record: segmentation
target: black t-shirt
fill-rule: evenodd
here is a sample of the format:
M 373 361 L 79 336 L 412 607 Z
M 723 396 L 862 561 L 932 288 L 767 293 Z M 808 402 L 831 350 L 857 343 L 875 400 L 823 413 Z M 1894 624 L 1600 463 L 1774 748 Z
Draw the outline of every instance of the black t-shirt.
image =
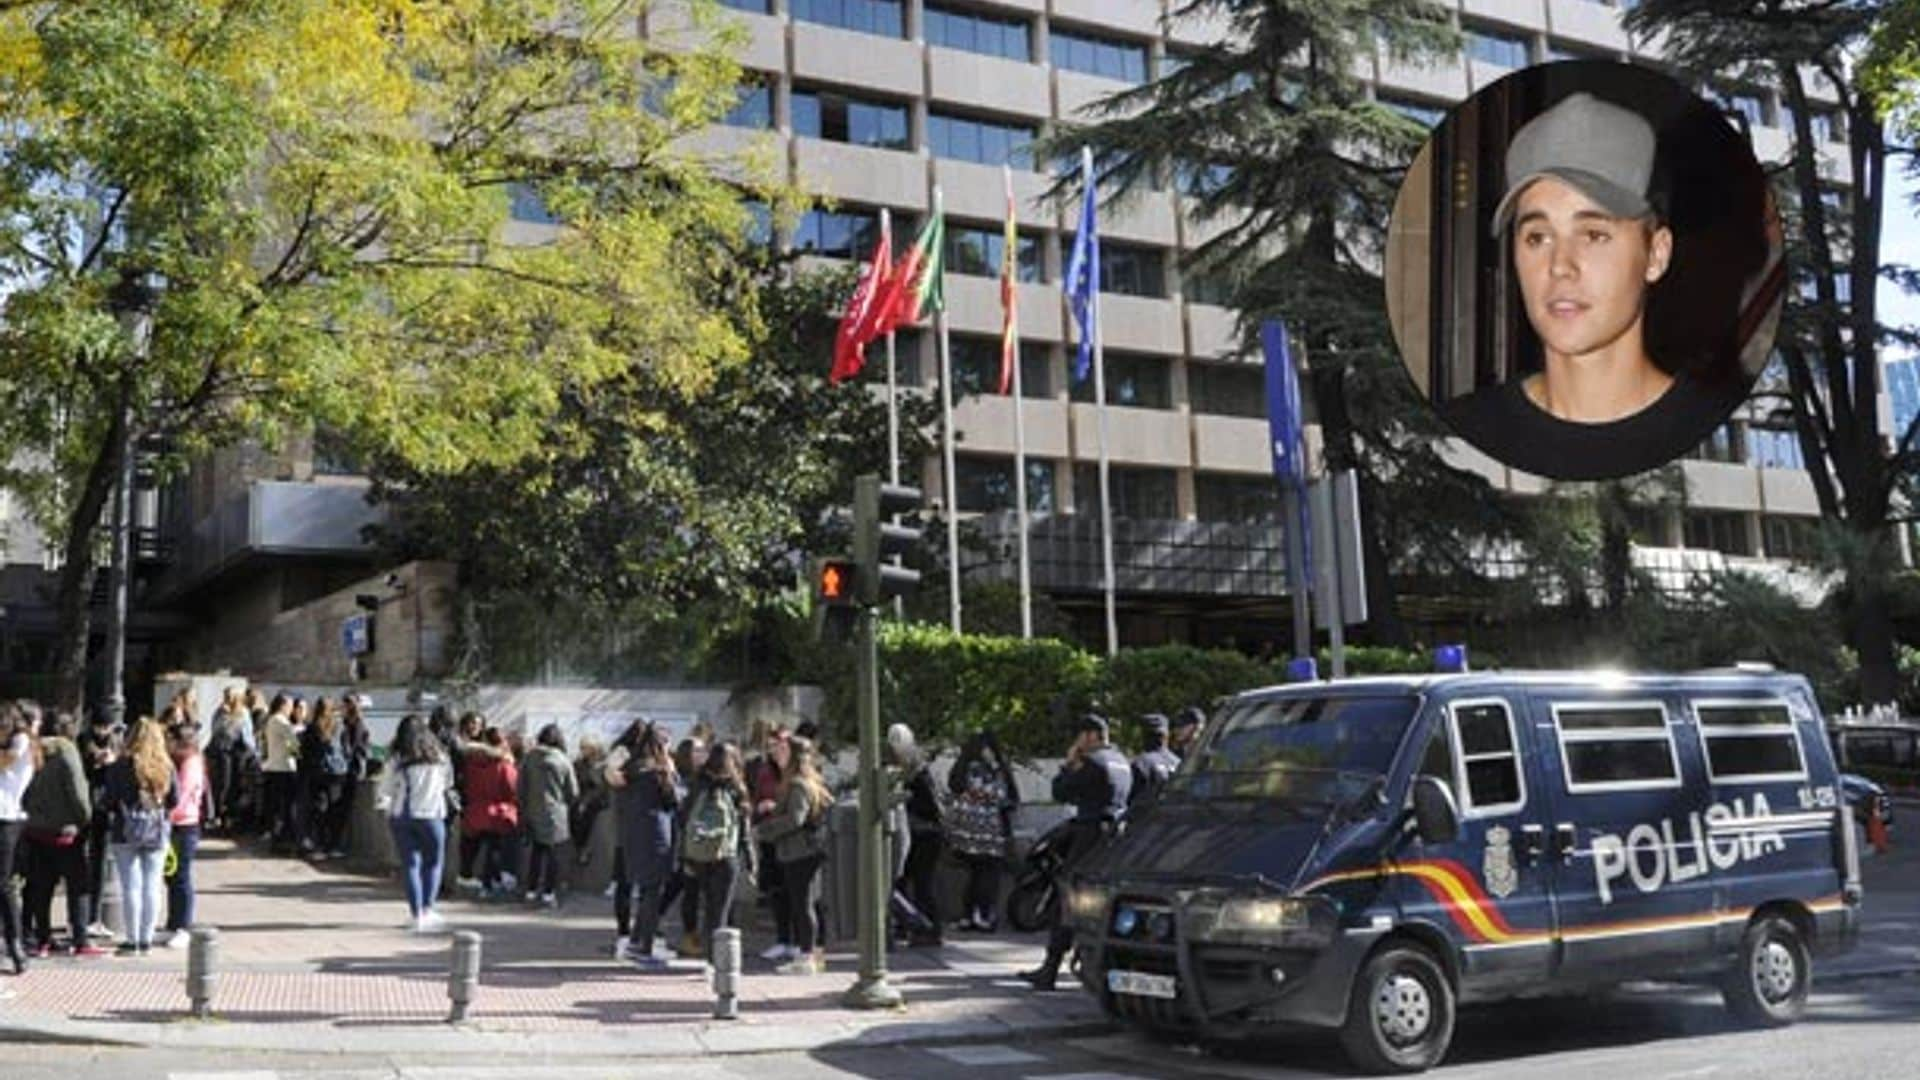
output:
M 1515 379 L 1452 399 L 1440 411 L 1454 432 L 1503 464 L 1532 474 L 1563 481 L 1605 480 L 1628 476 L 1665 465 L 1701 442 L 1744 396 L 1746 387 L 1736 382 L 1727 385 L 1709 384 L 1682 374 L 1662 396 L 1642 410 L 1614 422 L 1586 423 L 1562 420 L 1535 405 L 1525 392 L 1523 379 Z

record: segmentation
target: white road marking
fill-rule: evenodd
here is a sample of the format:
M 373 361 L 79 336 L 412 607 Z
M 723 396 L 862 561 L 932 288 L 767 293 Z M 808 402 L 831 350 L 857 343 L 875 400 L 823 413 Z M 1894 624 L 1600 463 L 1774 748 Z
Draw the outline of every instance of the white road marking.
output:
M 1011 1046 L 995 1044 L 930 1048 L 930 1053 L 944 1058 L 958 1065 L 970 1067 L 979 1067 L 1029 1064 L 1044 1061 L 1043 1057 L 1020 1050 Z

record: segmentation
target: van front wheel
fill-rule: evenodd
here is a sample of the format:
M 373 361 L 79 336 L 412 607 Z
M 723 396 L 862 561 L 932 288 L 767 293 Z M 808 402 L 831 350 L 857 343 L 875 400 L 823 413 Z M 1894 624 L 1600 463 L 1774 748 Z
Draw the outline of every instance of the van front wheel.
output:
M 1804 1012 L 1811 981 L 1811 957 L 1809 947 L 1793 922 L 1777 915 L 1756 920 L 1746 929 L 1735 965 L 1727 974 L 1722 993 L 1729 1010 L 1742 1021 L 1755 1026 L 1780 1027 L 1796 1022 Z
M 1438 962 L 1424 948 L 1402 945 L 1385 949 L 1365 963 L 1353 986 L 1346 1021 L 1340 1032 L 1341 1043 L 1350 1060 L 1361 1070 L 1377 1074 L 1422 1072 L 1439 1063 L 1449 1047 L 1455 1023 L 1455 1001 L 1452 988 Z

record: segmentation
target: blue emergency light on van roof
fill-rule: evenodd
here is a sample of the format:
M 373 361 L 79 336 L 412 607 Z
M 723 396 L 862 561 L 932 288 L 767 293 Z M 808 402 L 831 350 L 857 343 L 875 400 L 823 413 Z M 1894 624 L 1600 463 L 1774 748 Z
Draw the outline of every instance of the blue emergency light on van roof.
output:
M 1467 647 L 1461 643 L 1439 645 L 1434 651 L 1434 671 L 1444 673 L 1463 673 L 1469 671 Z
M 1286 677 L 1289 682 L 1306 682 L 1318 680 L 1317 664 L 1315 659 L 1311 657 L 1297 657 L 1289 660 L 1286 669 Z

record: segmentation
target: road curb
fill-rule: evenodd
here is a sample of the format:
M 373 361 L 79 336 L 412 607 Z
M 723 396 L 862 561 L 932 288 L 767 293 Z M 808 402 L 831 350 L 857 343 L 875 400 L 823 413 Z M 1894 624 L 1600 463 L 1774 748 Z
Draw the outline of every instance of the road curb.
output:
M 532 1053 L 555 1057 L 675 1058 L 978 1043 L 1017 1043 L 1044 1039 L 1089 1037 L 1114 1031 L 1113 1023 L 1100 1015 L 1047 1019 L 986 1017 L 915 1022 L 909 1014 L 873 1023 L 850 1022 L 809 1027 L 745 1022 L 637 1027 L 616 1034 L 494 1031 L 473 1023 L 384 1031 L 376 1048 L 364 1046 L 338 1028 L 306 1026 L 290 1031 L 263 1024 L 181 1019 L 175 1023 L 137 1024 L 74 1021 L 63 1017 L 29 1018 L 0 1014 L 0 1043 L 207 1051 L 235 1050 L 335 1055 L 381 1052 L 456 1057 L 479 1057 Z

